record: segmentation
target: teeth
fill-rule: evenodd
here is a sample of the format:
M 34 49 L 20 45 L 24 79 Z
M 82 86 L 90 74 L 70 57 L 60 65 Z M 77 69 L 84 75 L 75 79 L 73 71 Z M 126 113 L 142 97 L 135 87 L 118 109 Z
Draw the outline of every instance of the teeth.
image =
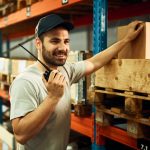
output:
M 56 57 L 65 57 L 65 55 L 56 55 Z
M 65 56 L 63 55 L 55 55 L 58 56 Z

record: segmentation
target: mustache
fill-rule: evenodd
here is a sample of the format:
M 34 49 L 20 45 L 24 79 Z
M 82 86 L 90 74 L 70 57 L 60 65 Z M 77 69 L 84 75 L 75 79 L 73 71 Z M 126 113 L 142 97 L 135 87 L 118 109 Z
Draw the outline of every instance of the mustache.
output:
M 64 55 L 68 55 L 68 52 L 63 50 L 58 50 L 56 51 L 55 52 L 54 50 L 53 55 L 59 55 L 57 54 Z

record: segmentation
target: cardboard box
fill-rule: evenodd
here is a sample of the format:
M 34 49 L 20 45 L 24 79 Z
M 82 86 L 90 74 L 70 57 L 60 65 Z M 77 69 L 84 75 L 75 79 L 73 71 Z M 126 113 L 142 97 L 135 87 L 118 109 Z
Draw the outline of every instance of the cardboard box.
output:
M 134 40 L 125 46 L 122 51 L 118 53 L 118 58 L 123 59 L 150 59 L 150 41 L 149 43 L 150 35 L 150 22 L 146 22 L 144 28 L 135 40 Z M 118 30 L 117 39 L 120 40 L 125 36 L 128 31 L 128 26 L 120 26 L 122 27 L 118 27 Z

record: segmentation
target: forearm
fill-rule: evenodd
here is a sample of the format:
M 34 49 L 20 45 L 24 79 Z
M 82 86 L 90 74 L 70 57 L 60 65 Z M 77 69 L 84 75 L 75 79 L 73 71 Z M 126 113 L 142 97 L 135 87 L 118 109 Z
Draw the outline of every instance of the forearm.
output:
M 145 24 L 141 21 L 135 21 L 131 23 L 128 26 L 128 31 L 125 37 L 121 40 L 114 44 L 110 47 L 100 53 L 89 59 L 85 61 L 86 63 L 86 67 L 87 65 L 85 73 L 86 75 L 91 73 L 97 70 L 98 69 L 99 69 L 109 62 L 112 58 L 118 54 L 118 52 L 120 52 L 127 43 L 135 39 L 143 29 L 144 25 Z
M 33 137 L 40 132 L 43 127 L 44 127 L 48 120 L 55 108 L 56 104 L 51 103 L 52 99 L 50 100 L 47 96 L 42 103 L 39 106 L 39 107 L 32 112 L 31 112 L 25 116 L 21 118 L 20 118 L 15 122 L 12 124 L 16 127 L 14 127 L 14 132 L 16 136 L 16 137 L 21 143 L 25 143 L 25 142 Z
M 97 54 L 89 59 L 86 60 L 86 63 L 88 67 L 87 68 L 87 73 L 85 74 L 88 74 L 93 72 L 97 70 L 98 69 L 99 69 L 109 62 L 109 61 L 113 59 L 113 57 L 117 55 L 119 51 L 120 52 L 128 42 L 128 41 L 124 39 L 122 40 L 121 40 L 111 46 L 105 50 Z M 88 68 L 90 68 L 89 70 L 88 72 Z
M 128 42 L 129 41 L 124 40 L 120 40 L 122 41 L 119 41 L 108 48 L 95 56 L 94 58 L 93 56 L 93 60 L 96 64 L 97 62 L 97 68 L 98 68 L 105 65 L 106 64 L 118 54 L 125 46 Z

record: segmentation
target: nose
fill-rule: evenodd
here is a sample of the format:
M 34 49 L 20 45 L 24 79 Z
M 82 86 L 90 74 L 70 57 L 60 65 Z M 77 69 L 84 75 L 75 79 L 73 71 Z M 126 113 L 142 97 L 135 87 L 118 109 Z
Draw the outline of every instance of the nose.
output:
M 58 46 L 58 50 L 66 50 L 64 51 L 68 50 L 68 46 L 63 42 L 60 42 Z

